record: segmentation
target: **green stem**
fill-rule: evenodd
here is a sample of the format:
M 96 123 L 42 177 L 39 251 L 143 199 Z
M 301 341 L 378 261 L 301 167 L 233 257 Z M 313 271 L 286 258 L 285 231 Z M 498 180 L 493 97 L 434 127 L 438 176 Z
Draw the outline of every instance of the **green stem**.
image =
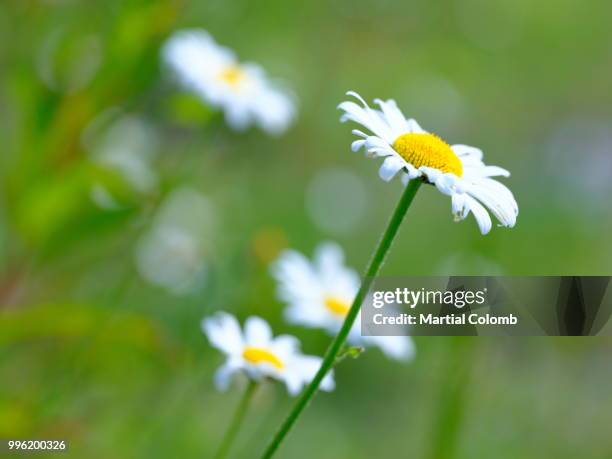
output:
M 257 383 L 251 379 L 239 403 L 235 413 L 221 444 L 214 458 L 217 459 L 223 459 L 227 456 L 243 421 L 250 401 L 257 387 Z
M 365 272 L 364 279 L 340 330 L 329 346 L 327 350 L 320 368 L 311 382 L 303 392 L 262 455 L 262 459 L 268 459 L 272 457 L 283 441 L 288 433 L 316 392 L 324 377 L 332 367 L 339 352 L 346 340 L 360 309 L 362 303 L 371 285 L 381 266 L 406 213 L 412 202 L 414 197 L 422 182 L 418 180 L 412 180 L 406 187 L 368 266 Z
M 475 337 L 469 336 L 459 336 L 457 337 L 449 337 L 446 344 L 448 348 L 446 361 L 440 380 L 444 382 L 440 385 L 440 391 L 436 398 L 438 402 L 438 407 L 432 432 L 431 444 L 428 459 L 451 459 L 457 456 L 457 449 L 459 441 L 459 436 L 465 416 L 468 393 L 472 372 L 475 362 Z

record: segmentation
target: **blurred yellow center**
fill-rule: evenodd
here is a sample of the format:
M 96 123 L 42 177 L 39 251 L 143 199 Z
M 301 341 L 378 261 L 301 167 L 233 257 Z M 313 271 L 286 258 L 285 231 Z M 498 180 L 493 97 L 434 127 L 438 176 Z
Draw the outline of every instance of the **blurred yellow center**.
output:
M 251 347 L 250 346 L 245 348 L 242 354 L 244 359 L 251 363 L 255 364 L 266 363 L 270 364 L 280 370 L 284 368 L 284 365 L 282 361 L 272 353 L 263 348 Z
M 434 168 L 446 173 L 452 173 L 458 176 L 462 176 L 463 170 L 461 161 L 448 144 L 434 134 L 428 133 L 408 133 L 398 137 L 393 144 L 393 147 L 398 154 L 416 168 L 424 166 Z
M 219 78 L 222 81 L 235 89 L 239 87 L 246 78 L 246 74 L 239 65 L 231 65 L 226 68 L 220 73 Z
M 333 296 L 327 296 L 324 301 L 325 305 L 328 310 L 334 314 L 341 316 L 345 316 L 348 312 L 350 308 L 351 304 L 343 299 Z

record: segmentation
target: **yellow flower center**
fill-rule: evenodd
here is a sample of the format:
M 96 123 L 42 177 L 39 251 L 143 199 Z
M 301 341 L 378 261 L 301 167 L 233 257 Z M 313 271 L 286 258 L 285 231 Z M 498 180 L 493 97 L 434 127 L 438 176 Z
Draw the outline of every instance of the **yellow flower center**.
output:
M 393 147 L 398 154 L 417 169 L 423 166 L 434 168 L 446 173 L 452 173 L 458 176 L 462 176 L 463 170 L 461 161 L 448 144 L 434 134 L 428 133 L 408 133 L 398 137 L 393 144 Z
M 325 305 L 328 310 L 332 313 L 339 316 L 345 316 L 348 312 L 350 308 L 351 304 L 347 301 L 343 299 L 333 296 L 327 296 L 324 300 Z
M 234 89 L 238 89 L 241 85 L 246 79 L 246 75 L 240 66 L 236 65 L 232 65 L 225 68 L 219 75 L 219 79 Z
M 279 358 L 269 351 L 263 348 L 253 347 L 249 346 L 244 349 L 242 354 L 244 359 L 253 364 L 268 363 L 280 370 L 284 369 L 284 364 Z

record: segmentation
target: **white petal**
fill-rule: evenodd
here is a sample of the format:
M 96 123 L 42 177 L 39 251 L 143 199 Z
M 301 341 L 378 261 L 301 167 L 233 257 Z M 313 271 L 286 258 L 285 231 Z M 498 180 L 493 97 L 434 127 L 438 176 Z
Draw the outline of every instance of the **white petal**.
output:
M 407 121 L 408 132 L 413 133 L 427 133 L 418 123 L 415 119 L 410 118 Z
M 283 360 L 295 353 L 299 351 L 300 344 L 299 340 L 295 337 L 290 335 L 280 335 L 273 339 L 271 346 L 272 352 L 277 355 Z
M 401 177 L 402 182 L 404 186 L 407 186 L 410 180 L 414 179 L 418 177 L 422 177 L 424 175 L 423 172 L 417 169 L 409 163 L 405 163 L 404 166 L 405 172 Z
M 286 384 L 287 390 L 290 395 L 294 396 L 298 395 L 301 391 L 304 385 L 304 380 L 301 374 L 297 372 L 291 371 L 287 371 L 283 374 L 282 378 Z
M 321 382 L 320 386 L 321 390 L 328 391 L 333 391 L 335 388 L 335 382 L 333 372 L 333 370 L 332 370 L 324 376 L 323 380 Z
M 232 104 L 225 107 L 225 118 L 228 125 L 233 129 L 237 131 L 244 131 L 248 127 L 251 122 L 251 116 L 247 107 L 246 107 L 241 104 Z
M 452 211 L 455 216 L 457 220 L 461 220 L 465 219 L 469 211 L 469 207 L 467 207 L 465 197 L 467 196 L 463 193 L 454 193 L 451 195 Z
M 434 182 L 437 189 L 441 192 L 446 195 L 452 195 L 455 191 L 455 186 L 459 179 L 453 174 L 449 173 L 440 173 L 438 174 L 429 172 L 430 177 L 435 177 Z
M 368 105 L 365 101 L 357 92 L 351 90 L 346 92 L 346 95 L 354 97 L 360 101 L 366 108 Z
M 233 61 L 234 57 L 231 51 L 216 44 L 209 34 L 202 30 L 185 30 L 173 34 L 165 43 L 162 51 L 164 60 L 169 67 L 175 72 L 180 82 L 189 89 L 193 90 L 198 88 L 202 83 L 207 81 L 214 72 L 221 66 Z
M 342 267 L 344 260 L 344 256 L 342 248 L 335 242 L 326 241 L 318 245 L 315 251 L 314 258 L 314 262 L 319 271 L 337 270 L 338 268 Z
M 423 175 L 423 173 L 417 169 L 412 165 L 406 162 L 405 166 L 406 172 L 409 178 L 409 179 L 413 179 L 417 177 L 419 177 Z
M 243 345 L 243 339 L 239 324 L 235 317 L 225 312 L 219 312 L 212 317 L 203 319 L 201 325 L 204 332 L 212 345 L 227 354 L 233 354 L 241 352 Z
M 245 323 L 245 340 L 248 345 L 253 346 L 260 346 L 267 347 L 270 343 L 272 339 L 272 331 L 268 323 L 262 318 L 255 316 L 250 316 Z
M 480 178 L 481 177 L 487 177 L 500 176 L 509 177 L 510 175 L 509 171 L 500 167 L 496 166 L 483 166 L 469 167 L 469 166 L 465 168 L 465 176 L 467 177 L 471 176 Z
M 321 307 L 320 300 L 316 299 L 312 301 L 300 301 L 290 305 L 284 311 L 284 319 L 289 323 L 299 325 L 310 328 L 316 328 L 327 329 L 330 324 L 330 313 Z
M 226 391 L 228 388 L 234 375 L 240 369 L 235 365 L 228 362 L 218 368 L 214 375 L 214 383 L 216 388 L 221 391 Z
M 356 152 L 362 148 L 365 144 L 367 142 L 363 139 L 360 139 L 353 141 L 351 145 L 351 149 L 352 151 Z
M 363 336 L 364 342 L 375 345 L 381 349 L 386 356 L 398 360 L 407 361 L 413 358 L 415 353 L 414 345 L 410 337 L 406 336 Z
M 473 173 L 473 171 L 477 171 L 485 167 L 484 163 L 480 160 L 475 157 L 463 156 L 465 157 L 458 157 L 462 165 L 463 171 L 463 177 L 474 176 L 479 176 L 478 174 Z
M 362 103 L 362 106 L 350 101 L 343 102 L 337 107 L 345 113 L 340 118 L 342 122 L 349 121 L 357 122 L 372 132 L 372 133 L 390 143 L 395 139 L 392 128 L 387 121 L 383 113 L 377 110 L 370 108 L 366 102 L 355 92 L 350 91 L 346 94 L 355 97 Z
M 374 102 L 378 104 L 380 107 L 395 136 L 398 136 L 409 131 L 408 123 L 404 115 L 398 107 L 396 102 L 391 99 L 386 101 L 386 102 L 379 99 L 375 99 Z
M 337 244 L 328 242 L 320 245 L 315 252 L 314 263 L 318 274 L 319 294 L 316 298 L 317 302 L 322 302 L 324 296 L 329 295 L 336 296 L 347 301 L 351 301 L 355 294 L 360 284 L 360 279 L 358 273 L 354 270 L 347 267 L 344 263 L 344 255 L 341 248 Z M 326 313 L 330 312 L 325 309 Z
M 368 148 L 366 143 L 367 153 L 367 157 L 379 157 L 396 156 L 397 154 L 394 149 L 390 145 L 386 145 L 375 147 L 370 147 Z
M 499 176 L 510 177 L 510 172 L 503 168 L 496 166 L 486 166 L 483 170 L 482 172 L 483 176 L 490 177 L 495 176 Z
M 451 147 L 454 152 L 461 158 L 466 157 L 470 157 L 474 158 L 478 160 L 482 160 L 483 156 L 483 152 L 478 148 L 466 145 L 456 144 Z
M 365 145 L 367 149 L 374 149 L 376 148 L 385 149 L 389 148 L 389 144 L 383 139 L 377 136 L 369 136 L 364 140 L 366 140 L 366 144 Z
M 388 182 L 404 167 L 405 163 L 406 162 L 396 156 L 387 156 L 383 162 L 379 170 L 379 175 L 381 179 Z
M 272 264 L 271 269 L 272 274 L 278 282 L 277 290 L 278 296 L 281 300 L 291 303 L 305 297 L 312 298 L 314 293 L 316 293 L 320 283 L 317 271 L 303 254 L 293 250 L 286 250 L 281 255 L 277 261 Z
M 305 384 L 309 384 L 313 380 L 321 365 L 323 360 L 321 357 L 305 355 L 300 357 L 297 363 L 297 370 L 301 374 Z M 333 370 L 329 370 L 322 380 L 320 387 L 322 390 L 329 391 L 333 390 L 335 386 Z
M 509 199 L 506 195 L 495 191 L 484 184 L 480 185 L 477 183 L 469 185 L 468 193 L 487 207 L 495 216 L 503 226 L 513 227 L 516 221 L 516 214 L 514 206 L 514 201 Z
M 485 209 L 480 203 L 470 196 L 469 195 L 465 197 L 466 203 L 469 207 L 475 218 L 479 227 L 480 231 L 483 235 L 488 233 L 491 229 L 492 223 L 489 215 Z
M 280 135 L 286 130 L 295 118 L 296 114 L 296 108 L 293 98 L 288 94 L 278 89 L 270 87 L 267 87 L 261 91 L 253 105 L 253 110 L 258 123 L 263 130 L 273 135 Z
M 265 81 L 267 77 L 265 70 L 258 64 L 253 62 L 244 62 L 240 64 L 242 70 L 252 79 L 256 81 Z
M 484 186 L 501 195 L 506 199 L 516 215 L 518 215 L 518 204 L 517 204 L 513 194 L 504 184 L 493 179 L 485 178 L 478 180 L 479 186 Z
M 442 176 L 442 172 L 440 170 L 433 168 L 425 166 L 422 166 L 417 169 L 424 174 L 429 182 L 435 184 L 438 179 Z

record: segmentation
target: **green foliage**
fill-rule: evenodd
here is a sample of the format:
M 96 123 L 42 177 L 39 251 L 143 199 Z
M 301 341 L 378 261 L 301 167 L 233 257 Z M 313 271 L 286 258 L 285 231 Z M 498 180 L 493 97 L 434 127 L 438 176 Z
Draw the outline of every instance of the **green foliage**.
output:
M 222 394 L 213 389 L 213 373 L 222 360 L 200 332 L 200 318 L 223 308 L 243 318 L 254 313 L 269 319 L 276 333 L 295 333 L 308 353 L 322 355 L 331 339 L 323 332 L 287 326 L 269 274 L 269 264 L 285 246 L 308 252 L 322 240 L 335 239 L 346 249 L 349 264 L 362 270 L 402 188 L 377 179 L 377 164 L 350 152 L 351 127 L 339 124 L 336 106 L 349 88 L 368 97 L 395 98 L 406 113 L 451 142 L 481 146 L 488 160 L 513 172 L 506 182 L 516 195 L 521 211 L 516 228 L 481 236 L 472 220 L 453 224 L 448 200 L 424 186 L 411 209 L 411 223 L 401 231 L 383 269 L 385 274 L 609 274 L 612 264 L 609 159 L 612 112 L 610 2 L 567 0 L 541 2 L 464 0 L 258 2 L 162 0 L 7 0 L 0 3 L 0 429 L 0 438 L 69 438 L 69 458 L 211 457 L 239 396 L 237 386 Z M 609 432 L 612 398 L 603 381 L 610 380 L 609 340 L 419 338 L 416 361 L 405 366 L 385 359 L 377 350 L 348 349 L 337 369 L 337 391 L 318 395 L 281 451 L 286 457 L 351 458 L 389 457 L 605 459 L 612 449 Z M 246 61 L 255 61 L 294 90 L 299 101 L 298 123 L 279 139 L 253 129 L 239 134 L 225 126 L 223 114 L 178 87 L 160 61 L 160 46 L 174 30 L 202 26 Z M 180 185 L 198 189 L 210 200 L 214 220 L 204 245 L 209 271 L 204 289 L 191 295 L 176 296 L 141 279 L 134 262 L 139 240 L 152 227 L 161 202 Z M 157 134 L 159 154 L 150 161 L 157 180 L 153 188 L 140 191 L 119 171 L 95 161 L 86 134 L 102 114 L 141 118 Z M 312 218 L 312 188 L 319 173 L 330 168 L 348 171 L 364 190 L 363 215 L 344 231 L 336 231 Z M 262 450 L 290 405 L 282 387 L 268 384 L 257 393 L 233 454 L 249 459 Z M 93 188 L 105 189 L 107 208 L 91 197 Z

